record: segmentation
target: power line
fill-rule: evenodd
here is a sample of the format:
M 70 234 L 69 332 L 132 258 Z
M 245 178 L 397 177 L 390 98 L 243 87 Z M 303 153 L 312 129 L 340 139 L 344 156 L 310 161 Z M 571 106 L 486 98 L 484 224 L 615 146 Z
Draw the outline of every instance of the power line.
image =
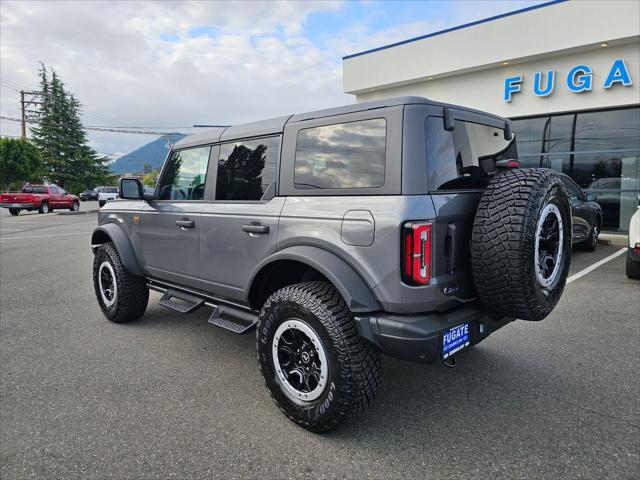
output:
M 117 133 L 140 134 L 147 135 L 152 135 L 167 136 L 179 134 L 180 135 L 191 135 L 191 133 L 181 132 L 152 131 L 134 130 L 129 127 L 124 128 L 93 126 L 83 126 L 82 128 L 86 130 Z M 22 119 L 4 116 L 0 116 L 0 119 L 16 122 L 22 122 Z M 25 123 L 39 123 L 39 121 L 31 119 L 25 119 Z M 68 124 L 55 124 L 60 127 L 68 127 Z M 139 127 L 133 127 L 134 128 L 141 128 Z

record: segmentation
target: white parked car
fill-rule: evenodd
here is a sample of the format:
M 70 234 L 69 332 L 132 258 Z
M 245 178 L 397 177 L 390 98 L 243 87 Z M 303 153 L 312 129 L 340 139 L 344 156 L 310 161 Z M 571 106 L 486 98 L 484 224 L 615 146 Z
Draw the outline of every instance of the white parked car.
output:
M 108 201 L 113 200 L 119 198 L 119 191 L 117 187 L 99 187 L 98 194 L 98 199 L 99 207 L 103 207 Z
M 640 279 L 640 193 L 637 197 L 639 204 L 634 214 L 631 219 L 629 229 L 629 241 L 627 253 L 626 268 L 626 273 L 629 278 L 636 279 Z

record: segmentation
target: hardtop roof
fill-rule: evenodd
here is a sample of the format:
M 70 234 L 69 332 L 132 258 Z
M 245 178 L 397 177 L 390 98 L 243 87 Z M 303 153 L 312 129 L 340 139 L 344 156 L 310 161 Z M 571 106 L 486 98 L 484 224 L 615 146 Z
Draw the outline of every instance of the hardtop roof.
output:
M 330 108 L 305 113 L 279 117 L 222 128 L 208 129 L 186 137 L 176 143 L 174 149 L 186 148 L 237 139 L 279 134 L 283 132 L 286 124 L 320 118 L 395 106 L 415 104 L 422 104 L 467 111 L 491 117 L 503 121 L 507 120 L 496 115 L 460 106 L 433 101 L 423 97 L 415 96 L 403 96 Z

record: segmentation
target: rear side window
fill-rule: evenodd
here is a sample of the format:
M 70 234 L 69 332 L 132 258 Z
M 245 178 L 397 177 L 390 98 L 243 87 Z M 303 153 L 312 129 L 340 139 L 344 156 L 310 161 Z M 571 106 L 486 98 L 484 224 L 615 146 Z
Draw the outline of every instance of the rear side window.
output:
M 303 129 L 299 132 L 296 145 L 294 179 L 295 189 L 342 189 L 383 187 L 385 178 L 386 132 L 386 119 L 372 119 Z
M 279 137 L 272 137 L 224 144 L 220 145 L 220 154 L 218 164 L 216 188 L 216 200 L 254 201 L 262 199 L 264 194 L 274 191 L 276 179 L 277 165 L 279 154 Z
M 457 190 L 480 189 L 485 188 L 488 183 L 487 173 L 494 171 L 495 161 L 510 158 L 517 159 L 517 153 L 515 137 L 510 141 L 504 139 L 503 130 L 485 125 L 457 120 L 453 131 L 444 130 L 443 119 L 439 117 L 428 117 L 426 121 L 426 134 L 428 173 L 429 187 L 430 191 L 441 190 Z
M 192 148 L 173 152 L 164 170 L 160 185 L 160 193 L 159 198 L 162 200 L 174 200 L 178 201 L 195 200 L 203 200 L 207 169 L 211 146 L 206 147 Z

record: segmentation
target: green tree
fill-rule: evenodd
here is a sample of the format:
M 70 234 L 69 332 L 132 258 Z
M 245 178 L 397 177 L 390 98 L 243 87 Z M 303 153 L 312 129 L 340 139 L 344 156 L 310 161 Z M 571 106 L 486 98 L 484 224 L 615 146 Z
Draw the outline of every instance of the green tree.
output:
M 21 187 L 24 182 L 31 181 L 39 181 L 39 176 L 41 172 L 42 162 L 42 158 L 38 148 L 28 141 L 24 139 L 0 138 L 0 182 L 2 189 L 17 188 Z
M 152 187 L 155 187 L 160 172 L 160 168 L 151 170 L 144 175 L 143 180 L 144 185 Z
M 47 179 L 72 192 L 77 192 L 99 184 L 107 184 L 115 180 L 107 165 L 108 158 L 100 156 L 90 147 L 80 118 L 82 105 L 74 95 L 66 90 L 64 84 L 55 71 L 48 71 L 42 63 L 39 71 L 40 89 L 44 94 L 40 111 L 40 119 L 37 127 L 32 128 L 34 144 L 39 148 L 43 159 L 43 173 Z

